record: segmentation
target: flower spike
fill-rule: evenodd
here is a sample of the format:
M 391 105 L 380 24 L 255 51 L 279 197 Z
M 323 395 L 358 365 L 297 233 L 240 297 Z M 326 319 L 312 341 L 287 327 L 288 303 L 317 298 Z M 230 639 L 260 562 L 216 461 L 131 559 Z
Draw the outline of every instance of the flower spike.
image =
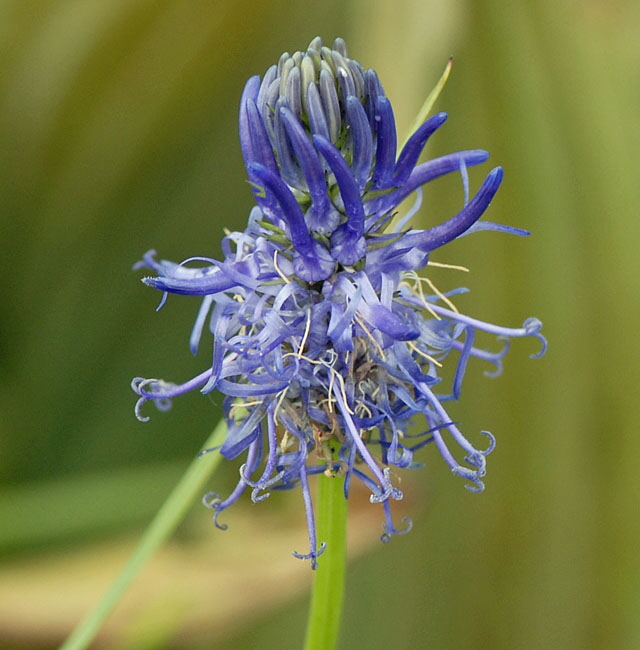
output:
M 217 453 L 239 465 L 239 481 L 226 499 L 212 492 L 203 499 L 219 529 L 221 514 L 247 492 L 254 503 L 262 502 L 275 490 L 300 488 L 309 535 L 309 552 L 292 552 L 315 568 L 326 545 L 318 540 L 310 482 L 316 474 L 344 475 L 344 498 L 357 480 L 370 492 L 370 503 L 382 505 L 382 542 L 411 529 L 408 517 L 397 528 L 392 519 L 392 503 L 403 498 L 396 474 L 420 466 L 415 454 L 431 443 L 469 491 L 483 491 L 488 457 L 496 444 L 492 434 L 482 431 L 489 443 L 478 445 L 464 433 L 449 411 L 461 395 L 466 369 L 476 362 L 487 365 L 489 377 L 499 374 L 513 338 L 536 338 L 542 346 L 535 359 L 547 349 L 539 320 L 530 317 L 517 329 L 494 325 L 459 312 L 453 302 L 463 288 L 443 292 L 417 273 L 428 265 L 430 255 L 456 238 L 485 229 L 523 235 L 527 231 L 481 220 L 502 182 L 502 167 L 492 169 L 473 198 L 468 201 L 469 169 L 489 159 L 485 150 L 460 151 L 419 163 L 426 143 L 448 118 L 445 113 L 426 116 L 448 76 L 450 63 L 398 155 L 394 112 L 376 73 L 350 58 L 341 38 L 328 48 L 316 37 L 306 51 L 286 54 L 261 77 L 251 77 L 243 90 L 239 114 L 240 146 L 255 200 L 245 231 L 227 233 L 222 242 L 223 259 L 191 258 L 180 264 L 156 259 L 152 250 L 137 265 L 153 272 L 142 282 L 166 294 L 198 295 L 204 298 L 190 337 L 190 349 L 196 354 L 205 331 L 213 336 L 213 353 L 200 374 L 181 384 L 137 377 L 131 384 L 138 397 L 135 412 L 140 421 L 149 420 L 141 411 L 150 400 L 161 411 L 170 408 L 172 399 L 192 390 L 221 392 L 228 434 Z M 424 230 L 407 226 L 420 204 L 422 188 L 442 175 L 460 173 L 465 199 L 457 214 Z M 394 223 L 402 201 L 415 194 L 414 208 Z M 448 388 L 442 380 L 441 367 L 449 362 L 453 367 Z M 481 334 L 498 342 L 485 349 Z

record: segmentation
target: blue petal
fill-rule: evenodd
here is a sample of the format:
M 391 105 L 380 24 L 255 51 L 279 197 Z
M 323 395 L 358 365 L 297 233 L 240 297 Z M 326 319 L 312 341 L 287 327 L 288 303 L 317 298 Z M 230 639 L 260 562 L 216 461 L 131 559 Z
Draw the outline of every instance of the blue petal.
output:
M 334 53 L 333 58 L 337 66 L 336 71 L 342 97 L 346 97 L 356 94 L 356 89 L 353 77 L 352 76 L 349 67 L 346 62 L 341 56 Z
M 308 225 L 311 230 L 322 233 L 331 233 L 339 224 L 340 215 L 330 202 L 327 185 L 323 169 L 315 149 L 297 118 L 290 109 L 282 107 L 279 114 L 305 178 L 312 204 L 305 216 Z
M 274 118 L 275 147 L 280 169 L 276 171 L 287 184 L 303 192 L 307 190 L 307 185 L 305 180 L 303 171 L 300 166 L 296 161 L 294 154 L 294 148 L 290 145 L 290 140 L 287 136 L 287 129 L 282 118 L 282 111 L 287 105 L 286 99 L 280 98 L 277 103 Z
M 252 162 L 256 162 L 261 164 L 273 172 L 277 174 L 278 168 L 273 152 L 272 146 L 270 141 L 262 118 L 254 100 L 248 99 L 244 106 L 250 145 L 248 151 L 250 158 L 245 158 L 245 166 Z
M 334 80 L 330 72 L 325 69 L 321 69 L 319 76 L 319 89 L 325 116 L 329 131 L 330 139 L 333 143 L 337 140 L 340 133 L 341 123 L 341 111 Z
M 355 264 L 365 256 L 366 250 L 366 244 L 365 239 L 354 230 L 348 221 L 335 230 L 331 236 L 331 256 L 341 264 L 347 266 L 351 266 Z
M 378 97 L 384 97 L 384 91 L 377 75 L 374 70 L 369 69 L 364 73 L 365 87 L 365 94 L 368 99 L 365 108 L 372 132 L 376 130 L 376 109 Z
M 400 187 L 406 182 L 414 168 L 420 155 L 430 136 L 443 124 L 447 117 L 447 113 L 438 113 L 429 119 L 410 137 L 399 156 L 394 171 L 392 186 Z
M 463 234 L 471 234 L 475 232 L 487 230 L 498 232 L 502 232 L 519 236 L 530 236 L 530 231 L 523 229 L 502 224 L 486 221 L 478 221 L 467 231 Z
M 249 416 L 239 425 L 234 424 L 229 426 L 226 439 L 220 449 L 220 454 L 230 461 L 235 458 L 241 453 L 254 441 L 260 431 L 259 425 L 266 412 L 266 407 L 262 404 L 259 408 L 255 408 Z
M 389 187 L 392 175 L 394 171 L 397 148 L 397 140 L 394 115 L 390 101 L 384 96 L 377 98 L 376 105 L 376 129 L 377 143 L 375 167 L 374 173 L 372 179 L 374 189 L 381 189 Z
M 322 135 L 324 138 L 330 139 L 329 129 L 323 108 L 317 85 L 313 83 L 308 86 L 307 93 L 307 111 L 310 127 L 312 134 Z
M 280 206 L 282 217 L 288 225 L 291 239 L 294 249 L 294 270 L 301 279 L 310 282 L 322 281 L 328 278 L 334 270 L 334 261 L 329 252 L 321 243 L 311 237 L 307 229 L 302 211 L 294 196 L 284 182 L 277 176 L 261 165 L 253 164 L 248 166 L 248 170 L 261 181 Z
M 320 136 L 313 136 L 313 142 L 327 162 L 336 178 L 348 220 L 334 232 L 331 238 L 332 252 L 333 257 L 342 264 L 351 265 L 361 259 L 365 252 L 366 248 L 363 235 L 364 231 L 364 210 L 359 190 L 349 167 L 339 151 L 332 143 Z
M 216 293 L 227 290 L 236 285 L 238 281 L 222 273 L 219 272 L 188 279 L 178 278 L 174 278 L 163 276 L 142 278 L 143 283 L 153 288 L 171 293 L 186 295 L 198 295 L 202 296 Z
M 283 95 L 286 99 L 289 106 L 296 115 L 300 115 L 302 110 L 301 79 L 300 68 L 296 66 L 291 69 L 287 77 Z
M 417 339 L 419 332 L 414 328 L 400 319 L 398 316 L 382 305 L 369 305 L 364 303 L 360 306 L 359 310 L 366 319 L 370 323 L 383 333 L 388 335 L 395 340 L 404 341 Z
M 424 252 L 429 252 L 438 248 L 451 241 L 463 233 L 469 228 L 480 218 L 491 202 L 501 183 L 503 176 L 503 171 L 501 167 L 497 167 L 490 172 L 476 195 L 459 213 L 442 224 L 418 233 L 406 235 L 403 239 L 403 244 L 413 246 Z
M 373 151 L 372 134 L 365 110 L 359 100 L 352 96 L 347 98 L 346 103 L 346 110 L 353 141 L 353 161 L 351 165 L 352 172 L 360 191 L 364 189 L 369 179 L 371 170 Z
M 489 158 L 489 154 L 483 150 L 469 150 L 446 155 L 421 164 L 414 168 L 404 186 L 388 195 L 367 202 L 367 214 L 384 213 L 397 207 L 402 201 L 419 187 L 441 176 L 460 170 L 461 159 L 467 167 L 483 163 Z
M 249 100 L 256 101 L 260 87 L 260 79 L 257 75 L 250 78 L 245 85 L 240 103 L 239 122 L 239 132 L 241 148 L 246 165 L 254 159 L 252 141 L 248 123 L 247 104 Z
M 269 103 L 272 91 L 273 83 L 278 77 L 278 69 L 277 65 L 272 65 L 267 70 L 264 75 L 260 84 L 260 87 L 256 97 L 252 97 L 256 102 L 257 106 L 262 110 L 262 107 Z

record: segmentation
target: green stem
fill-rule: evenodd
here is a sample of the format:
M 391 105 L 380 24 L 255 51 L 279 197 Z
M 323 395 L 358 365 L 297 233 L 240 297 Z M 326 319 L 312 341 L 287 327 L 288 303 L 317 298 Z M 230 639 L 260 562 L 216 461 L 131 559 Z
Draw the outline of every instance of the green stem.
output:
M 327 542 L 326 550 L 318 560 L 318 567 L 314 574 L 310 608 L 304 650 L 332 650 L 336 647 L 342 611 L 346 564 L 347 501 L 344 496 L 344 478 L 340 476 L 330 477 L 319 475 L 318 480 L 317 509 L 317 523 L 318 539 Z
M 127 589 L 151 556 L 171 534 L 182 520 L 197 494 L 202 490 L 205 482 L 210 476 L 222 457 L 217 453 L 209 453 L 202 457 L 196 457 L 162 506 L 144 534 L 138 545 L 119 575 L 94 609 L 81 621 L 59 650 L 85 650 L 95 638 L 103 624 Z M 204 445 L 204 449 L 219 446 L 224 440 L 226 433 L 226 423 L 222 420 L 216 427 Z

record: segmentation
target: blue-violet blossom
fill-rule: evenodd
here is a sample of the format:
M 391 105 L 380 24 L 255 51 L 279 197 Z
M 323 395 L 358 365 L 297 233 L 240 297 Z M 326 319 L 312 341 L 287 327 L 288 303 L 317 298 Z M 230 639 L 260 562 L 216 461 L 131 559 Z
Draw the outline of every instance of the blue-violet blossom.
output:
M 310 559 L 313 567 L 324 546 L 318 546 L 308 479 L 312 474 L 344 475 L 346 498 L 353 478 L 362 481 L 371 492 L 370 502 L 382 504 L 385 517 L 383 541 L 410 528 L 410 519 L 401 530 L 393 525 L 389 502 L 403 497 L 393 478 L 396 468 L 415 467 L 413 452 L 433 441 L 453 473 L 463 478 L 469 491 L 482 491 L 487 455 L 494 447 L 494 437 L 485 431 L 486 445 L 477 448 L 461 432 L 442 404 L 459 396 L 467 362 L 473 357 L 492 363 L 498 374 L 511 337 L 536 336 L 545 348 L 540 321 L 530 318 L 519 328 L 498 327 L 459 313 L 450 299 L 463 288 L 444 295 L 416 272 L 428 265 L 430 253 L 462 235 L 484 228 L 525 235 L 521 230 L 479 220 L 494 197 L 504 174 L 499 166 L 490 171 L 476 195 L 468 201 L 467 168 L 487 161 L 486 151 L 468 150 L 417 163 L 428 138 L 447 120 L 444 112 L 431 116 L 412 134 L 398 156 L 393 110 L 376 74 L 348 57 L 344 41 L 337 39 L 331 50 L 316 37 L 305 52 L 285 53 L 261 80 L 257 75 L 248 80 L 241 99 L 239 122 L 241 149 L 256 202 L 244 232 L 230 232 L 223 240 L 224 259 L 191 258 L 179 264 L 156 260 L 151 250 L 138 265 L 156 272 L 143 283 L 165 292 L 204 297 L 189 341 L 194 355 L 206 325 L 214 337 L 211 365 L 181 386 L 158 379 L 135 378 L 132 385 L 139 397 L 135 412 L 142 421 L 141 406 L 151 399 L 161 411 L 169 408 L 171 399 L 193 389 L 221 391 L 228 433 L 219 451 L 228 460 L 245 454 L 237 486 L 226 499 L 212 493 L 203 498 L 219 528 L 218 516 L 248 488 L 254 503 L 265 499 L 271 490 L 301 486 L 310 541 L 310 552 L 295 556 Z M 406 227 L 415 209 L 394 223 L 399 203 L 430 181 L 451 172 L 461 172 L 466 198 L 460 213 L 424 231 Z M 436 393 L 439 367 L 452 350 L 458 355 L 449 393 Z M 506 343 L 494 353 L 473 345 L 477 331 L 488 332 Z M 423 422 L 420 434 L 407 431 L 418 415 Z M 196 261 L 206 265 L 195 268 L 185 264 Z M 454 454 L 456 447 L 464 459 L 461 463 Z

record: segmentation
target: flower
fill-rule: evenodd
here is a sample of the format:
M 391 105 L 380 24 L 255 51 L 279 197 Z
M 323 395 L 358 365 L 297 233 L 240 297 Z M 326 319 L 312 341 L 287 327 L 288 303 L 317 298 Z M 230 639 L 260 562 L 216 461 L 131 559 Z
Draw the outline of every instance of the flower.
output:
M 256 203 L 244 232 L 229 232 L 223 240 L 224 259 L 191 258 L 179 264 L 157 259 L 151 250 L 139 264 L 156 273 L 142 282 L 166 293 L 204 296 L 189 342 L 195 355 L 206 324 L 213 336 L 213 361 L 203 372 L 180 386 L 157 379 L 135 378 L 132 385 L 139 398 L 135 412 L 142 421 L 141 408 L 148 400 L 164 411 L 173 398 L 193 389 L 222 392 L 228 433 L 219 453 L 229 460 L 244 456 L 237 486 L 226 499 L 212 493 L 204 497 L 218 527 L 220 515 L 248 489 L 254 502 L 265 499 L 271 490 L 301 486 L 310 540 L 309 553 L 293 555 L 315 561 L 324 548 L 318 546 L 308 478 L 317 473 L 345 475 L 345 498 L 354 479 L 364 482 L 371 492 L 370 501 L 381 504 L 385 514 L 383 541 L 411 527 L 395 528 L 389 502 L 403 498 L 393 478 L 397 469 L 415 467 L 414 452 L 433 441 L 453 473 L 463 478 L 469 491 L 482 491 L 487 455 L 494 447 L 494 437 L 486 431 L 486 447 L 476 447 L 462 433 L 442 404 L 458 398 L 468 361 L 473 358 L 490 362 L 498 373 L 510 339 L 531 336 L 545 344 L 540 321 L 530 318 L 519 328 L 499 327 L 461 314 L 450 299 L 464 288 L 445 294 L 416 272 L 428 265 L 430 253 L 458 237 L 486 228 L 522 235 L 525 231 L 479 220 L 494 197 L 504 175 L 500 166 L 490 171 L 477 193 L 451 219 L 423 231 L 406 226 L 417 207 L 394 224 L 399 203 L 433 179 L 460 171 L 468 198 L 467 168 L 485 162 L 489 155 L 483 150 L 461 151 L 418 164 L 426 140 L 447 120 L 443 112 L 430 117 L 412 134 L 398 156 L 393 111 L 375 72 L 350 59 L 341 38 L 329 49 L 316 37 L 305 52 L 284 55 L 263 76 L 249 79 L 242 94 L 239 121 L 241 147 Z M 452 352 L 457 358 L 450 390 L 438 394 L 439 368 Z M 473 345 L 477 332 L 485 332 L 506 342 L 498 352 L 491 352 Z M 419 420 L 423 428 L 416 434 L 410 424 Z

